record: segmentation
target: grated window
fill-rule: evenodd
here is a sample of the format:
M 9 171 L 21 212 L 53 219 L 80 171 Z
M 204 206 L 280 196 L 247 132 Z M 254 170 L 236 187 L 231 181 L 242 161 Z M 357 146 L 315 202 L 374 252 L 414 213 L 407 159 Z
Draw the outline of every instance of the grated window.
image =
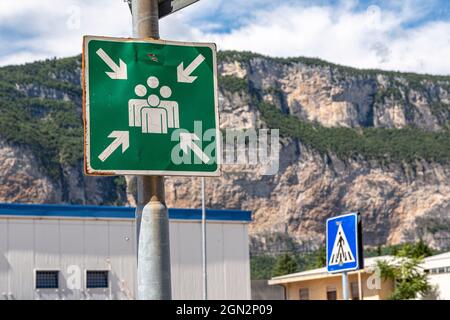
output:
M 299 291 L 299 296 L 300 300 L 309 300 L 309 289 L 307 288 L 301 288 Z
M 89 269 L 86 273 L 86 287 L 89 288 L 108 288 L 108 271 L 89 271 Z
M 43 271 L 37 270 L 36 273 L 36 283 L 35 285 L 36 289 L 56 289 L 59 287 L 58 284 L 58 278 L 59 272 L 57 271 Z
M 352 282 L 350 283 L 351 299 L 354 300 L 359 300 L 359 286 L 358 282 Z

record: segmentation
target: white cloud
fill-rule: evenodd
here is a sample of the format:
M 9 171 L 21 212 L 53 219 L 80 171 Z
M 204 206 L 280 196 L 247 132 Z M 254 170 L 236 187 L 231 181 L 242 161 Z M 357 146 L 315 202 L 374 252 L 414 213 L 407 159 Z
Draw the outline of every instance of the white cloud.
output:
M 355 10 L 358 0 L 342 0 L 338 6 L 294 5 L 295 1 L 285 2 L 277 6 L 268 6 L 272 1 L 262 0 L 248 1 L 202 0 L 188 8 L 161 20 L 160 26 L 162 39 L 215 42 L 220 49 L 248 50 L 274 56 L 303 56 L 318 57 L 332 62 L 362 68 L 375 68 L 443 74 L 450 74 L 450 21 L 429 21 L 406 29 L 405 24 L 417 19 L 427 11 L 422 0 L 392 1 L 390 6 L 383 7 L 369 6 L 365 12 Z M 0 4 L 0 28 L 9 27 L 21 34 L 30 30 L 36 34 L 29 37 L 20 37 L 13 43 L 12 53 L 4 54 L 0 51 L 0 65 L 22 62 L 44 57 L 76 55 L 81 51 L 81 38 L 83 34 L 129 36 L 131 32 L 131 17 L 126 4 L 120 0 L 75 1 L 21 0 L 8 5 Z M 77 5 L 81 11 L 80 29 L 69 29 L 71 13 L 69 7 Z M 236 16 L 237 27 L 228 32 L 217 32 L 217 26 L 223 25 L 223 20 Z M 0 48 L 6 42 L 0 39 Z M 28 23 L 20 24 L 25 18 Z
M 272 56 L 286 57 L 291 56 L 301 56 L 318 57 L 335 63 L 362 68 L 375 68 L 437 74 L 450 74 L 450 65 L 448 58 L 450 54 L 450 21 L 434 22 L 430 21 L 418 26 L 405 28 L 404 25 L 422 17 L 429 8 L 417 0 L 391 2 L 392 7 L 382 8 L 372 5 L 368 6 L 366 11 L 354 11 L 357 1 L 351 0 L 343 0 L 339 6 L 295 6 L 289 5 L 281 6 L 274 10 L 257 11 L 247 24 L 228 33 L 201 32 L 199 28 L 189 28 L 189 15 L 175 17 L 171 22 L 177 28 L 162 26 L 163 35 L 169 38 L 208 41 L 216 42 L 219 49 L 248 50 Z M 190 30 L 189 34 L 182 30 Z
M 2 32 L 0 39 L 0 65 L 21 63 L 49 57 L 64 57 L 81 53 L 82 35 L 89 34 L 119 36 L 129 36 L 131 32 L 131 17 L 127 4 L 120 0 L 100 0 L 92 1 L 80 0 L 76 1 L 64 0 L 39 0 L 22 0 L 13 2 L 4 1 L 0 2 L 0 32 Z M 7 54 L 2 54 L 2 48 L 8 48 Z M 12 34 L 17 34 L 15 38 L 11 41 Z

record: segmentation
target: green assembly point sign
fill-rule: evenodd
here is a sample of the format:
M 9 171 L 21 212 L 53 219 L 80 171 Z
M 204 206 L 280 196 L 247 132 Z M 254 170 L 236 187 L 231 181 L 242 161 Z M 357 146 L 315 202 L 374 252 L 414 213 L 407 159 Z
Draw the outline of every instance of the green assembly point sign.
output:
M 83 106 L 85 130 L 85 174 L 100 175 L 128 174 L 139 175 L 165 175 L 218 176 L 220 147 L 218 112 L 216 48 L 214 44 L 176 42 L 159 40 L 113 38 L 85 36 L 83 47 Z

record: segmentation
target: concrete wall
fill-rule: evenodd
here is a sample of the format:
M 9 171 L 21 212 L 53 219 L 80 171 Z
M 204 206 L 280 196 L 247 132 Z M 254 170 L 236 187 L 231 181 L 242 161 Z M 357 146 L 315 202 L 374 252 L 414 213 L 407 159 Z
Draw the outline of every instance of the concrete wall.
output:
M 251 292 L 252 300 L 285 300 L 285 291 L 283 287 L 278 285 L 268 285 L 268 280 L 251 280 Z
M 135 297 L 136 287 L 136 279 L 135 228 L 133 219 L 97 219 L 10 217 L 0 216 L 0 299 L 131 299 Z M 208 221 L 207 227 L 208 289 L 210 299 L 250 299 L 250 274 L 247 223 Z M 170 220 L 171 242 L 172 276 L 173 299 L 200 299 L 202 286 L 201 275 L 201 226 L 199 220 Z M 36 289 L 34 276 L 36 270 L 59 270 L 59 289 Z M 85 284 L 85 270 L 109 270 L 109 289 L 86 289 Z M 74 290 L 69 288 L 77 285 L 77 280 L 81 288 Z
M 341 275 L 333 276 L 326 276 L 316 279 L 294 282 L 285 284 L 287 293 L 287 300 L 296 300 L 300 299 L 300 289 L 305 288 L 309 288 L 309 300 L 327 300 L 327 291 L 336 290 L 337 300 L 342 299 L 342 280 Z M 392 281 L 387 281 L 381 282 L 379 290 L 370 288 L 367 286 L 368 279 L 372 274 L 361 273 L 361 277 L 363 300 L 372 300 L 387 299 L 392 292 L 394 285 Z M 349 274 L 349 283 L 358 282 L 357 274 Z M 351 292 L 349 292 L 349 296 L 351 297 Z

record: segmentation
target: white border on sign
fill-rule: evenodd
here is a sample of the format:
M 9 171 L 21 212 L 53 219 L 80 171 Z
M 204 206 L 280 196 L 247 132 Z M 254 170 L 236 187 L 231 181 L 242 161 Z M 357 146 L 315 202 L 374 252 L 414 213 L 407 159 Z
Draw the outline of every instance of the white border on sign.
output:
M 120 38 L 97 36 L 93 36 L 87 35 L 83 37 L 83 51 L 82 56 L 83 60 L 82 73 L 83 101 L 84 145 L 84 161 L 85 173 L 89 175 L 156 175 L 179 176 L 203 176 L 208 177 L 221 175 L 220 160 L 222 153 L 219 123 L 218 100 L 217 62 L 217 52 L 215 43 L 207 43 L 185 42 L 153 39 Z M 91 40 L 95 40 L 113 42 L 151 43 L 196 47 L 209 47 L 213 52 L 213 75 L 214 97 L 214 105 L 216 128 L 216 157 L 217 169 L 213 172 L 154 170 L 101 170 L 93 169 L 90 165 L 90 140 L 89 109 L 90 105 L 89 98 L 89 62 L 88 45 Z
M 326 264 L 327 272 L 330 273 L 338 273 L 347 271 L 351 271 L 358 270 L 359 268 L 360 257 L 359 256 L 359 247 L 358 228 L 358 212 L 352 212 L 354 213 L 350 213 L 330 218 L 326 220 Z M 356 266 L 354 267 L 344 269 L 334 270 L 329 270 L 329 266 L 328 245 L 328 225 L 329 221 L 331 221 L 336 220 L 340 218 L 346 217 L 349 216 L 355 216 L 355 220 L 356 242 L 356 255 L 355 253 Z

